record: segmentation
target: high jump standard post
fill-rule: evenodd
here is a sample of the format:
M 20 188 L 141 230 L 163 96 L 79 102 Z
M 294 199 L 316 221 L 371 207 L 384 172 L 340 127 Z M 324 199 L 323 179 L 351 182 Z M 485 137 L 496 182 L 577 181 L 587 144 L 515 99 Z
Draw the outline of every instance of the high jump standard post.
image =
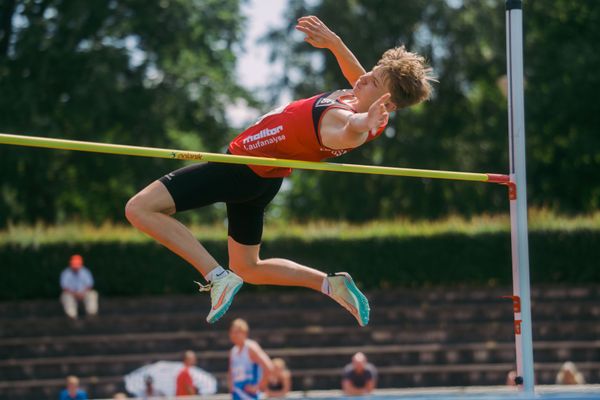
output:
M 523 74 L 523 55 L 522 0 L 506 0 L 506 38 L 507 50 L 509 143 L 510 177 L 515 186 L 510 195 L 511 240 L 512 256 L 514 321 L 517 368 L 517 375 L 522 378 L 524 392 L 529 395 L 534 395 L 534 374 L 531 311 L 529 265 L 527 210 L 525 135 Z

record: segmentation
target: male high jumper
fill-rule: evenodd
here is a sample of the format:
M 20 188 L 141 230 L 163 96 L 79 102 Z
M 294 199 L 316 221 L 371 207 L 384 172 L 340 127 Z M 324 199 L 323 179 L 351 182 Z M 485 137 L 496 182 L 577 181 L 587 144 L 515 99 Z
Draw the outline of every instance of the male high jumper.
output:
M 129 200 L 126 206 L 126 217 L 132 224 L 193 265 L 204 277 L 209 284 L 200 286 L 200 290 L 210 290 L 212 306 L 206 320 L 212 324 L 224 315 L 243 283 L 307 287 L 328 295 L 349 311 L 362 327 L 368 323 L 370 310 L 367 298 L 357 288 L 349 274 L 343 272 L 328 274 L 283 258 L 261 259 L 259 253 L 263 227 L 264 210 L 280 189 L 283 178 L 291 174 L 290 168 L 212 163 L 190 165 L 172 172 L 153 182 Z M 340 156 L 380 136 L 387 124 L 390 112 L 428 100 L 431 92 L 431 69 L 426 65 L 423 57 L 399 47 L 387 50 L 372 70 L 367 72 L 339 37 L 315 16 L 299 18 L 296 29 L 307 35 L 304 40 L 316 48 L 325 48 L 333 53 L 345 78 L 352 85 L 352 90 L 335 90 L 292 102 L 261 117 L 256 123 L 240 134 L 229 145 L 228 152 L 235 155 L 255 156 L 314 161 Z M 228 239 L 229 269 L 224 269 L 207 251 L 184 225 L 170 216 L 176 213 L 209 205 L 218 202 L 226 203 L 228 219 Z

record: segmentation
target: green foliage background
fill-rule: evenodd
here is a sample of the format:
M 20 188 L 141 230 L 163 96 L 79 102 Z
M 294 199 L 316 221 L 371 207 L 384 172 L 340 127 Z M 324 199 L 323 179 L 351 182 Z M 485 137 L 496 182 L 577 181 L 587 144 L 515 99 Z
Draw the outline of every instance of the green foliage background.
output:
M 93 0 L 5 0 L 0 3 L 0 131 L 45 136 L 149 146 L 221 151 L 234 134 L 225 117 L 225 106 L 242 97 L 265 112 L 276 104 L 259 104 L 235 82 L 234 69 L 244 31 L 241 0 Z M 439 79 L 432 101 L 397 113 L 384 137 L 339 160 L 369 164 L 502 173 L 508 169 L 506 102 L 499 85 L 506 70 L 503 0 L 412 0 L 408 3 L 389 0 L 289 0 L 286 15 L 288 26 L 267 36 L 274 57 L 285 64 L 285 75 L 266 84 L 275 93 L 291 89 L 294 98 L 348 86 L 330 53 L 309 47 L 293 29 L 297 16 L 315 13 L 345 40 L 367 69 L 374 65 L 384 49 L 401 44 L 428 57 Z M 600 2 L 560 0 L 550 2 L 524 1 L 527 141 L 530 204 L 570 213 L 596 211 L 600 204 L 600 117 L 596 99 L 599 87 Z M 182 165 L 169 161 L 0 146 L 0 228 L 12 223 L 83 221 L 122 221 L 123 206 L 129 196 L 163 173 Z M 295 171 L 287 192 L 278 197 L 278 216 L 294 220 L 339 219 L 358 221 L 409 215 L 413 218 L 433 218 L 456 213 L 467 215 L 508 209 L 505 189 L 491 185 Z M 220 209 L 193 214 L 204 221 L 223 217 Z
M 454 0 L 415 0 L 411 2 L 354 0 L 325 0 L 317 3 L 300 0 L 291 0 L 288 12 L 290 23 L 286 30 L 272 32 L 270 37 L 275 49 L 272 56 L 285 62 L 287 74 L 281 81 L 281 86 L 292 87 L 296 97 L 308 95 L 326 88 L 349 87 L 332 56 L 298 41 L 292 32 L 296 17 L 308 14 L 317 15 L 342 37 L 369 70 L 386 48 L 402 44 L 426 56 L 439 78 L 433 100 L 420 106 L 398 112 L 386 132 L 386 136 L 344 157 L 343 161 L 382 165 L 397 165 L 421 168 L 491 172 L 504 172 L 508 169 L 506 100 L 502 93 L 501 83 L 506 71 L 504 1 Z M 600 116 L 595 98 L 600 88 L 598 70 L 600 59 L 597 44 L 600 39 L 600 2 L 548 1 L 524 1 L 527 154 L 530 204 L 549 207 L 569 213 L 596 210 L 600 203 Z M 507 210 L 505 191 L 485 185 L 391 178 L 378 176 L 368 178 L 299 172 L 293 176 L 293 188 L 289 199 L 293 217 L 329 217 L 359 220 L 404 215 L 433 218 L 455 212 L 468 215 L 488 211 Z
M 510 236 L 508 232 L 495 232 L 473 235 L 450 232 L 431 236 L 374 236 L 354 239 L 320 238 L 305 240 L 298 238 L 284 238 L 267 241 L 262 247 L 263 257 L 286 257 L 328 272 L 349 271 L 363 289 L 372 290 L 383 288 L 440 285 L 511 286 L 512 270 L 510 266 Z M 95 287 L 105 296 L 146 295 L 173 293 L 192 293 L 195 289 L 193 281 L 199 278 L 198 273 L 181 259 L 154 242 L 102 242 L 98 243 L 51 243 L 34 247 L 6 244 L 0 247 L 0 257 L 5 263 L 0 288 L 0 300 L 59 297 L 58 276 L 72 253 L 85 254 L 85 264 L 91 268 L 96 281 Z M 597 267 L 597 250 L 600 246 L 600 232 L 596 229 L 578 229 L 572 231 L 546 230 L 532 232 L 530 237 L 531 279 L 535 285 L 550 284 L 600 284 L 600 271 Z M 205 247 L 219 260 L 227 260 L 226 242 L 222 240 L 204 240 Z M 274 287 L 245 285 L 245 290 L 272 290 Z
M 249 96 L 235 83 L 234 72 L 236 57 L 232 48 L 239 41 L 244 20 L 240 14 L 240 0 L 165 0 L 155 1 L 125 0 L 95 1 L 59 0 L 6 0 L 0 6 L 0 130 L 6 132 L 146 146 L 200 149 L 219 151 L 226 145 L 230 136 L 224 113 L 225 106 L 235 99 Z M 180 166 L 168 161 L 84 154 L 0 146 L 0 227 L 9 221 L 30 222 L 36 221 L 57 222 L 72 219 L 95 221 L 121 220 L 126 199 L 155 178 Z

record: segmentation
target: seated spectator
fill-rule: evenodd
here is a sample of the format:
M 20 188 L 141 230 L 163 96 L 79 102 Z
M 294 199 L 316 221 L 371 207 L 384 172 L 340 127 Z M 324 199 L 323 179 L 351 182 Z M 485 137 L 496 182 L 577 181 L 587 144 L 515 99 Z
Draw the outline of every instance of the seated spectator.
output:
M 77 309 L 79 301 L 83 302 L 88 315 L 96 315 L 98 310 L 98 296 L 97 291 L 93 290 L 94 282 L 91 272 L 83 264 L 83 259 L 80 255 L 76 254 L 71 257 L 69 267 L 62 271 L 60 278 L 60 284 L 62 289 L 61 300 L 65 313 L 72 319 L 77 319 Z
M 352 362 L 345 367 L 344 369 L 342 381 L 342 389 L 345 395 L 363 395 L 371 393 L 374 389 L 376 385 L 377 372 L 374 366 L 367 362 L 367 357 L 361 352 L 357 352 L 352 358 Z
M 513 370 L 512 370 L 507 373 L 506 381 L 506 385 L 509 386 L 517 386 L 516 380 L 517 376 L 517 371 Z
M 162 397 L 166 395 L 162 392 L 162 391 L 155 388 L 154 385 L 154 380 L 152 376 L 147 374 L 144 378 L 145 389 L 144 390 L 143 397 L 141 397 L 145 400 L 151 398 Z
M 87 392 L 79 388 L 79 379 L 75 376 L 68 376 L 66 379 L 66 388 L 61 391 L 59 397 L 60 400 L 87 400 L 88 398 Z
M 569 361 L 563 364 L 560 369 L 556 377 L 556 384 L 565 385 L 577 385 L 586 384 L 585 379 L 581 372 L 579 372 L 577 368 L 573 362 Z
M 266 393 L 269 398 L 284 398 L 291 389 L 291 373 L 287 368 L 284 360 L 280 358 L 275 358 L 272 360 L 273 366 L 273 372 L 269 377 L 267 382 Z
M 195 365 L 197 360 L 194 351 L 189 350 L 184 353 L 184 357 L 183 361 L 184 365 L 183 369 L 180 371 L 176 379 L 176 396 L 184 396 L 195 395 L 199 394 L 199 389 L 194 385 L 193 380 L 189 368 Z
M 122 392 L 118 392 L 113 395 L 113 400 L 124 400 L 128 399 L 127 395 L 126 394 Z

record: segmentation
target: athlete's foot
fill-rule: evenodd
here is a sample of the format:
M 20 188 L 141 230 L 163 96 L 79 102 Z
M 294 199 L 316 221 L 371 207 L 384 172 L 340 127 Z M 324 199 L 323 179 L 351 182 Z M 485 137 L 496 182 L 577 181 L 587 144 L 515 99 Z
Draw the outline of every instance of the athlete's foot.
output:
M 369 321 L 370 306 L 367 299 L 361 291 L 357 287 L 348 273 L 342 272 L 331 274 L 327 277 L 329 287 L 329 296 L 331 297 L 350 312 L 356 319 L 360 326 L 366 326 Z
M 210 290 L 211 298 L 211 309 L 206 319 L 208 323 L 213 323 L 220 319 L 226 312 L 230 306 L 236 293 L 237 293 L 243 284 L 243 280 L 239 276 L 229 270 L 225 276 L 215 279 L 207 285 L 203 285 L 198 282 L 200 292 Z

